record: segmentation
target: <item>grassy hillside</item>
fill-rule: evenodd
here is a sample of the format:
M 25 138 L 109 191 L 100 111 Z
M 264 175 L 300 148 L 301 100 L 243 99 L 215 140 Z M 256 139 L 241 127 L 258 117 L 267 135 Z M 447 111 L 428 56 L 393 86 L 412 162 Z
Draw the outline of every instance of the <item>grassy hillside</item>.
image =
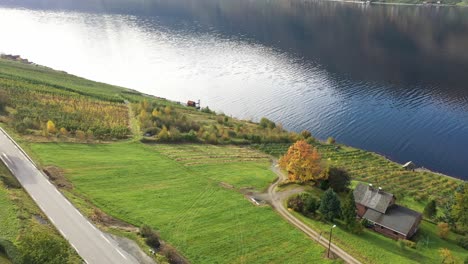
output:
M 147 224 L 160 231 L 162 238 L 175 246 L 193 263 L 308 263 L 325 262 L 322 256 L 324 249 L 310 240 L 306 236 L 283 220 L 269 207 L 256 207 L 241 192 L 242 188 L 264 189 L 276 178 L 269 169 L 270 163 L 265 156 L 250 150 L 236 147 L 229 147 L 186 145 L 146 145 L 139 143 L 117 143 L 108 145 L 58 144 L 44 143 L 30 146 L 43 165 L 53 165 L 65 169 L 65 173 L 77 191 L 108 213 L 138 226 Z
M 159 231 L 163 239 L 177 248 L 193 263 L 309 263 L 328 262 L 322 258 L 324 249 L 284 221 L 269 207 L 255 207 L 245 196 L 245 192 L 265 190 L 275 177 L 270 170 L 270 155 L 277 156 L 284 154 L 290 144 L 303 136 L 283 129 L 267 119 L 258 124 L 215 113 L 206 108 L 201 111 L 161 98 L 146 96 L 131 90 L 90 81 L 46 68 L 7 61 L 0 59 L 0 121 L 21 135 L 20 142 L 40 164 L 62 173 L 63 192 L 90 218 L 94 217 L 93 207 L 97 206 L 107 214 L 136 226 L 146 224 Z M 326 163 L 346 169 L 355 181 L 369 182 L 395 194 L 399 203 L 421 212 L 428 199 L 434 199 L 441 205 L 461 181 L 428 172 L 411 172 L 403 170 L 399 165 L 373 153 L 337 144 L 331 145 L 313 141 Z M 465 252 L 454 245 L 452 238 L 448 243 L 436 237 L 434 225 L 423 223 L 420 235 L 418 249 L 402 249 L 392 240 L 371 232 L 366 232 L 361 236 L 352 235 L 338 228 L 336 241 L 365 263 L 439 263 L 437 247 L 449 247 L 457 257 L 461 258 Z M 5 228 L 0 227 L 0 234 L 11 239 L 18 235 L 13 231 L 15 223 L 22 225 L 21 215 L 15 213 L 15 204 L 8 201 L 0 190 L 0 213 L 7 219 Z M 326 234 L 330 225 L 303 217 L 303 221 Z M 30 201 L 23 194 L 17 201 Z M 136 233 L 127 233 L 128 237 L 137 238 Z M 103 141 L 107 143 L 116 140 L 111 144 L 97 144 Z M 49 120 L 55 125 L 51 129 Z
M 50 224 L 45 216 L 25 192 L 18 184 L 5 166 L 0 161 L 0 263 L 9 263 L 8 254 L 14 263 L 21 263 L 22 256 L 31 252 L 21 245 L 29 242 L 26 237 L 30 235 L 37 237 L 45 237 L 64 245 L 64 249 L 68 255 L 66 263 L 81 263 L 82 261 L 73 249 L 72 250 L 64 238 L 60 236 L 55 228 Z M 47 254 L 46 249 L 42 248 L 43 253 Z

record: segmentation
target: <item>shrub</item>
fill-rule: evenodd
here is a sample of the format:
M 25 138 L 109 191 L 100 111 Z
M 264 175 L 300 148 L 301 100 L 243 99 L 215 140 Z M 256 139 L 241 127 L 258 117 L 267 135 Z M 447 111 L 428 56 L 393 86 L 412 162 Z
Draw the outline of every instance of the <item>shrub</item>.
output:
M 324 190 L 328 190 L 330 187 L 329 181 L 327 180 L 322 180 L 321 182 L 320 180 L 319 187 L 320 189 Z
M 161 245 L 160 240 L 158 233 L 154 231 L 151 227 L 147 225 L 143 225 L 140 229 L 140 231 L 139 232 L 142 237 L 145 238 L 145 242 L 146 244 L 154 249 L 158 249 L 160 246 Z
M 329 137 L 327 140 L 327 144 L 335 144 L 336 142 L 336 141 L 333 137 Z
M 21 255 L 16 246 L 11 242 L 7 240 L 0 238 L 0 253 L 2 253 L 6 254 L 6 255 L 13 264 L 22 264 L 23 262 L 22 256 Z
M 169 263 L 174 264 L 182 264 L 187 263 L 182 256 L 180 256 L 178 252 L 172 247 L 168 245 L 166 245 L 162 248 L 161 253 L 161 254 L 165 256 L 169 262 Z
M 446 223 L 442 222 L 437 225 L 438 228 L 437 233 L 440 238 L 445 239 L 447 238 L 450 230 L 449 225 Z
M 139 232 L 142 237 L 146 238 L 150 236 L 153 232 L 152 228 L 147 225 L 143 225 L 140 229 Z
M 465 237 L 460 237 L 456 239 L 457 245 L 458 245 L 463 248 L 468 250 L 468 237 L 464 236 Z
M 432 219 L 437 213 L 436 203 L 435 200 L 431 200 L 425 207 L 423 213 L 426 218 Z
M 305 139 L 307 139 L 311 137 L 312 136 L 311 132 L 307 130 L 304 130 L 301 132 L 301 136 Z
M 302 213 L 304 209 L 304 202 L 300 196 L 301 195 L 295 195 L 291 197 L 290 197 L 287 204 L 288 206 L 288 208 L 290 208 L 297 212 L 301 212 Z
M 20 183 L 15 179 L 17 178 L 7 176 L 5 175 L 0 175 L 0 180 L 4 183 L 6 187 L 14 189 L 20 189 L 21 187 Z
M 361 225 L 366 228 L 368 228 L 372 227 L 372 223 L 366 219 L 364 217 L 361 221 Z
M 304 213 L 315 214 L 316 210 L 318 209 L 320 205 L 320 201 L 311 195 L 309 194 L 308 193 L 305 197 L 304 202 L 304 206 L 303 211 Z
M 399 239 L 399 243 L 400 241 L 403 245 L 404 244 L 405 247 L 407 247 L 415 249 L 416 247 L 416 243 L 412 241 L 404 239 Z
M 25 264 L 34 263 L 41 263 L 58 264 L 67 263 L 69 255 L 68 246 L 66 242 L 62 239 L 56 235 L 50 234 L 48 230 L 41 230 L 38 229 L 34 230 L 29 230 L 28 233 L 21 237 L 18 248 L 23 255 L 23 259 Z
M 272 129 L 276 127 L 276 124 L 272 121 L 264 117 L 262 118 L 261 119 L 259 124 L 260 126 L 261 127 L 265 129 L 266 128 Z
M 155 249 L 157 249 L 159 248 L 161 244 L 159 238 L 159 237 L 156 233 L 152 232 L 145 240 L 146 244 L 151 247 Z
M 399 248 L 404 249 L 406 248 L 406 244 L 402 241 L 404 240 L 398 239 L 397 244 Z

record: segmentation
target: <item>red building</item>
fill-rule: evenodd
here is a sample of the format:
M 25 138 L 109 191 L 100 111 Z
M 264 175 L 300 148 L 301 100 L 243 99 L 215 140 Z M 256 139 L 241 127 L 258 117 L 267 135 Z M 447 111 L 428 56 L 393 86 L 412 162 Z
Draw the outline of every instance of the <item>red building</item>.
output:
M 396 198 L 393 194 L 385 192 L 380 188 L 376 188 L 371 185 L 358 184 L 354 191 L 354 195 L 356 204 L 358 217 L 368 220 L 371 224 L 371 228 L 375 231 L 383 234 L 394 239 L 409 239 L 417 232 L 420 222 L 422 219 L 422 214 L 405 207 L 395 204 Z

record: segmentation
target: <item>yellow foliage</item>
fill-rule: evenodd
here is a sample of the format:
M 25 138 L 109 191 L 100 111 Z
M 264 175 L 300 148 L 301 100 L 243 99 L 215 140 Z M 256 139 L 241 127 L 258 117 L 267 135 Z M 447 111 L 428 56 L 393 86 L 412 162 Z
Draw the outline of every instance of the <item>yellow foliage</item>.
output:
M 52 122 L 54 121 L 49 120 L 47 123 L 47 132 L 50 133 L 55 134 L 57 131 L 54 123 Z
M 164 111 L 166 115 L 170 115 L 172 111 L 172 110 L 170 106 L 166 106 L 164 110 Z
M 68 134 L 67 128 L 66 130 L 63 126 L 60 130 L 60 134 L 64 136 L 67 136 Z
M 152 112 L 152 116 L 155 117 L 159 117 L 161 113 L 157 110 L 155 108 Z
M 453 256 L 451 251 L 449 249 L 445 248 L 442 248 L 438 250 L 439 254 L 442 258 L 442 262 L 440 263 L 445 263 L 450 264 L 455 263 L 455 260 Z
M 289 148 L 287 153 L 282 157 L 280 158 L 279 163 L 280 167 L 288 171 L 289 180 L 294 181 L 304 182 L 309 181 L 314 181 L 325 178 L 327 174 L 322 174 L 321 158 L 317 150 L 310 145 L 304 140 L 298 141 Z
M 446 223 L 442 222 L 437 225 L 438 228 L 437 231 L 438 236 L 444 239 L 447 238 L 448 235 L 450 230 L 449 225 Z

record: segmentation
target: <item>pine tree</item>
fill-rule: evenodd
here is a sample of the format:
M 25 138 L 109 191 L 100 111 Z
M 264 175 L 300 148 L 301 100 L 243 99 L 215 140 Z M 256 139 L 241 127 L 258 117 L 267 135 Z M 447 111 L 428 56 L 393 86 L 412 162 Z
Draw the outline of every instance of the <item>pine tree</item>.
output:
M 437 215 L 437 209 L 435 200 L 431 200 L 425 207 L 423 213 L 425 217 L 430 219 Z
M 321 202 L 319 210 L 325 218 L 326 220 L 331 221 L 340 216 L 341 212 L 340 205 L 341 207 L 340 202 L 335 192 L 330 188 L 323 194 L 321 198 Z
M 349 227 L 355 223 L 356 221 L 356 207 L 355 202 L 354 195 L 352 191 L 351 191 L 346 195 L 342 208 L 342 213 L 343 219 L 347 226 Z

